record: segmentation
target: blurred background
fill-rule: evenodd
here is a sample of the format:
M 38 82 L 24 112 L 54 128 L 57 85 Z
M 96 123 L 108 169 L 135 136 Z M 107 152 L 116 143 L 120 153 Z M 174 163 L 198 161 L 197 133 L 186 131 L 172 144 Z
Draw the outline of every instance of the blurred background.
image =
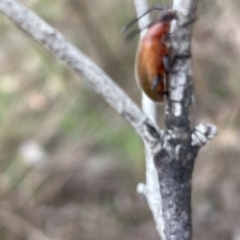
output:
M 159 240 L 147 203 L 136 194 L 135 190 L 138 183 L 145 181 L 145 168 L 143 143 L 124 120 L 74 74 L 5 17 L 0 15 L 0 77 L 0 238 L 4 240 L 35 239 L 62 240 L 107 240 L 140 239 Z M 193 184 L 193 212 L 194 240 L 240 240 L 240 86 L 239 82 L 240 42 L 239 21 L 240 2 L 232 0 L 226 1 L 218 0 L 212 1 L 202 0 L 199 5 L 198 19 L 194 25 L 193 50 L 195 100 L 192 113 L 193 126 L 201 122 L 209 122 L 218 126 L 219 134 L 200 151 L 196 161 Z M 133 73 L 134 57 L 138 41 L 137 37 L 130 43 L 126 43 L 120 29 L 135 16 L 133 1 L 125 0 L 26 0 L 22 1 L 63 34 L 101 67 L 140 105 L 140 93 L 135 83 Z M 171 2 L 163 1 L 159 2 L 171 6 Z M 163 127 L 163 117 L 160 117 L 159 123 Z M 149 5 L 156 3 L 160 1 L 149 1 Z M 162 105 L 159 112 L 163 112 Z

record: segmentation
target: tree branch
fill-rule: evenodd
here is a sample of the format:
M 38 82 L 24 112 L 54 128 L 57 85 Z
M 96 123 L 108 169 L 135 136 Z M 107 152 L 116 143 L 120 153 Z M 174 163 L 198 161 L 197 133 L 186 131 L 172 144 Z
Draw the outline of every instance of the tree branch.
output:
M 152 149 L 159 148 L 159 139 L 161 136 L 161 132 L 143 113 L 137 106 L 114 82 L 109 76 L 94 63 L 65 39 L 62 34 L 50 26 L 17 0 L 0 0 L 0 11 L 14 22 L 19 27 L 26 32 L 43 46 L 57 58 L 61 60 L 66 65 L 71 69 L 83 80 L 89 85 L 91 86 L 94 91 L 102 96 L 105 100 L 108 103 L 120 114 L 125 118 L 146 143 L 147 142 Z
M 158 172 L 162 201 L 162 209 L 164 225 L 164 235 L 162 239 L 171 240 L 175 239 L 188 240 L 192 239 L 191 202 L 191 189 L 192 175 L 195 159 L 200 148 L 204 144 L 216 134 L 216 128 L 209 124 L 202 124 L 192 130 L 190 126 L 189 118 L 189 113 L 191 105 L 192 94 L 192 90 L 191 53 L 192 24 L 184 26 L 185 23 L 193 20 L 196 12 L 198 0 L 174 0 L 174 8 L 177 12 L 178 20 L 173 26 L 172 31 L 172 36 L 170 42 L 172 58 L 176 55 L 181 56 L 189 56 L 189 58 L 177 58 L 171 73 L 168 76 L 168 88 L 170 93 L 167 102 L 166 107 L 165 122 L 167 129 L 165 133 L 165 137 L 163 147 L 154 157 L 156 167 Z
M 162 215 L 162 201 L 160 193 L 160 188 L 159 184 L 157 171 L 154 164 L 154 156 L 149 148 L 147 143 L 145 143 L 145 150 L 146 172 L 146 184 L 139 183 L 137 187 L 137 192 L 145 196 L 154 219 L 156 226 L 156 228 L 160 236 L 164 237 L 163 231 L 164 227 L 164 223 Z M 142 107 L 143 111 L 153 122 L 157 123 L 157 105 L 142 92 Z M 148 7 L 147 0 L 134 0 L 134 2 L 137 14 L 138 17 L 147 11 Z M 142 29 L 147 26 L 150 22 L 149 15 L 146 15 L 138 21 L 139 29 Z M 140 39 L 145 34 L 143 30 L 140 35 Z

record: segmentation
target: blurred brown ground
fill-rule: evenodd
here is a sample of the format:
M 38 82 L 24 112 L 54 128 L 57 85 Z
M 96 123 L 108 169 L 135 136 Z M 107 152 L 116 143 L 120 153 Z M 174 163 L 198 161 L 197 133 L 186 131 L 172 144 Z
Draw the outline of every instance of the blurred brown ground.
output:
M 124 120 L 58 61 L 4 17 L 0 15 L 0 77 L 0 238 L 6 240 L 31 239 L 98 240 L 123 239 L 154 240 L 158 239 L 154 224 L 146 202 L 135 193 L 136 184 L 145 180 L 144 152 L 142 142 Z M 226 1 L 217 0 L 213 2 L 204 0 L 199 3 L 198 20 L 194 25 L 193 47 L 195 102 L 192 115 L 193 125 L 203 122 L 215 123 L 219 130 L 219 134 L 201 150 L 196 161 L 193 184 L 193 212 L 194 240 L 240 240 L 240 106 L 240 43 L 239 18 L 240 5 L 236 0 Z M 119 29 L 135 15 L 132 1 L 123 0 L 93 0 L 23 0 L 26 4 L 52 25 L 58 29 L 101 67 L 136 101 L 140 104 L 140 94 L 134 81 L 133 70 L 134 57 L 137 44 L 137 38 L 131 43 L 125 43 Z

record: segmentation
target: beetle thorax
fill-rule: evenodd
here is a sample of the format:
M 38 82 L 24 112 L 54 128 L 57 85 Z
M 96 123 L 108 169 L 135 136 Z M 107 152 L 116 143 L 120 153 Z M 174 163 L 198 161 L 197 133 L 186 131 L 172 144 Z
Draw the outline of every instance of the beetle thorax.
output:
M 146 38 L 160 38 L 164 35 L 169 33 L 170 26 L 169 22 L 160 22 L 156 23 L 149 28 L 145 35 Z

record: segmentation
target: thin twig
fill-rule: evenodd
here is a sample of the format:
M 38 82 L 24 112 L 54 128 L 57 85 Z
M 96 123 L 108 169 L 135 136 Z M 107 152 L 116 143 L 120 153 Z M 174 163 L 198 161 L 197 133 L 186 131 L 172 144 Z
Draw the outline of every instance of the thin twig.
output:
M 0 0 L 0 11 L 14 22 L 19 27 L 30 35 L 50 52 L 58 59 L 59 59 L 79 76 L 81 80 L 84 80 L 87 84 L 91 86 L 94 91 L 99 94 L 120 114 L 129 122 L 140 136 L 154 148 L 156 147 L 160 136 L 159 131 L 156 127 L 143 113 L 137 106 L 114 82 L 108 75 L 87 57 L 87 56 L 77 49 L 63 37 L 64 36 L 41 19 L 38 16 L 17 0 Z M 149 125 L 151 130 L 149 132 Z
M 138 193 L 143 194 L 147 200 L 150 209 L 153 215 L 155 222 L 157 230 L 160 236 L 164 237 L 163 230 L 163 224 L 164 224 L 162 216 L 162 209 L 161 200 L 160 189 L 157 172 L 154 163 L 153 155 L 146 142 L 145 145 L 145 150 L 146 172 L 146 184 L 140 183 L 138 184 L 137 189 Z M 142 92 L 142 107 L 143 111 L 151 120 L 157 124 L 157 105 Z M 148 8 L 147 0 L 134 0 L 134 2 L 137 14 L 138 17 L 145 13 Z M 139 29 L 143 29 L 144 27 L 149 25 L 150 21 L 149 15 L 146 15 L 138 21 Z M 144 35 L 145 31 L 141 31 L 140 38 Z

